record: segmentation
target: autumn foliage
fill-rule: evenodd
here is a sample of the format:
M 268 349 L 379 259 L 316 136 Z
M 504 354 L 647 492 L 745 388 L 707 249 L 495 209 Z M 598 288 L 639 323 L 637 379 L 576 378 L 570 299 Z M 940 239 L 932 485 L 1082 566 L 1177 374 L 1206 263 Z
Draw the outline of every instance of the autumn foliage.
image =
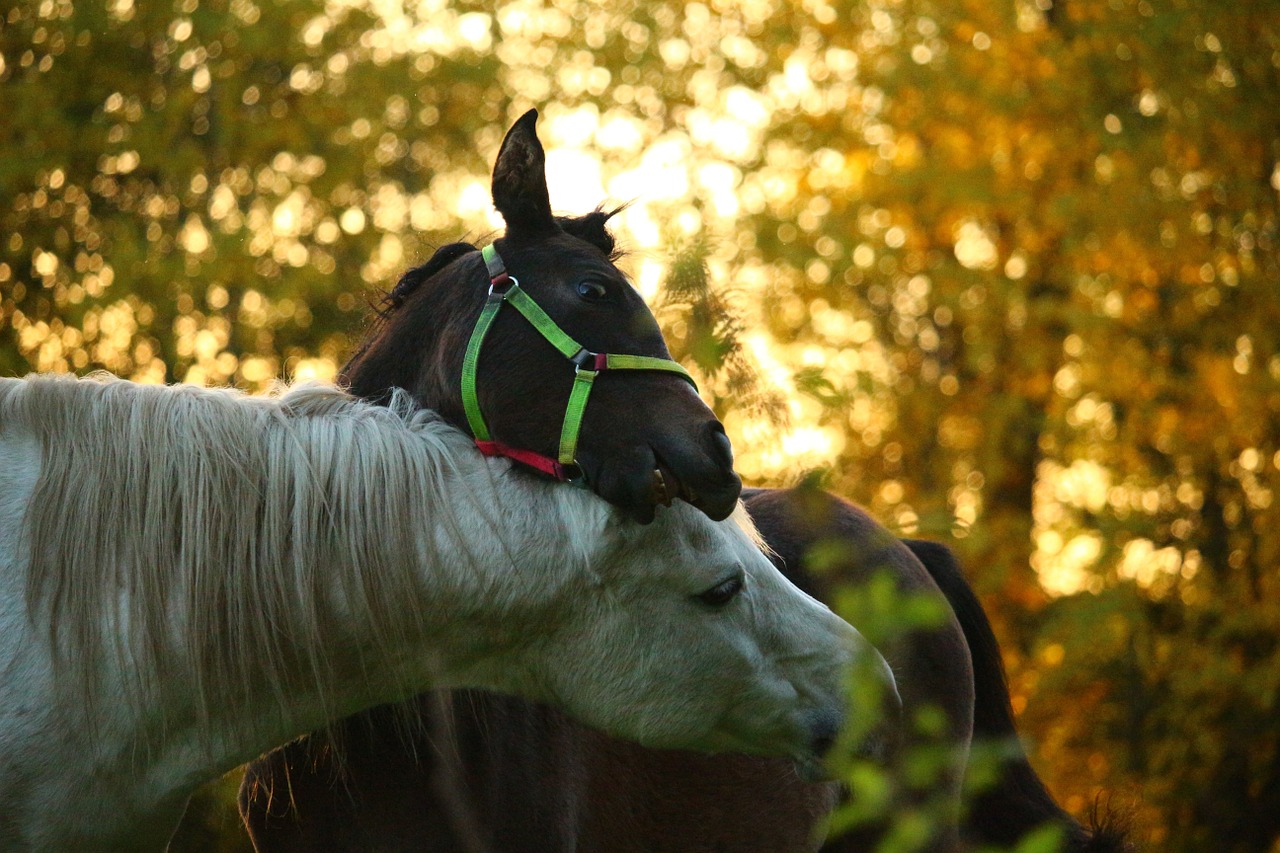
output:
M 140 379 L 260 385 L 283 373 L 332 377 L 375 294 L 435 244 L 493 229 L 484 176 L 508 119 L 532 104 L 543 109 L 555 205 L 633 202 L 617 219 L 637 280 L 729 426 L 744 474 L 758 483 L 788 483 L 813 468 L 900 533 L 946 540 L 962 557 L 1005 647 L 1016 707 L 1037 767 L 1067 808 L 1080 815 L 1100 799 L 1132 815 L 1136 835 L 1153 850 L 1267 853 L 1280 845 L 1280 263 L 1280 17 L 1272 0 L 922 0 L 605 3 L 385 3 L 9 0 L 0 4 L 0 372 L 105 370 Z M 184 849 L 233 849 L 235 826 L 194 826 Z M 213 813 L 214 794 L 196 803 L 197 824 Z M 669 277 L 665 246 L 686 247 Z

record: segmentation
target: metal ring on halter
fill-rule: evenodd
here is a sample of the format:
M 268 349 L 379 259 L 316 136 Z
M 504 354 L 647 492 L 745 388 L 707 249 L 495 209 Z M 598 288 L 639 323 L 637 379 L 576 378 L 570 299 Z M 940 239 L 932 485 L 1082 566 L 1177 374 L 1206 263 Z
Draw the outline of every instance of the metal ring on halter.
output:
M 496 295 L 501 298 L 505 299 L 507 293 L 512 286 L 519 286 L 519 282 L 517 278 L 513 276 L 507 275 L 506 277 L 507 283 L 504 289 L 495 293 L 495 286 L 498 279 L 491 279 L 488 291 L 487 298 L 491 299 Z
M 575 373 L 583 371 L 599 372 L 607 367 L 607 357 L 602 359 L 601 354 L 593 352 L 583 346 L 579 351 L 568 359 L 575 366 Z

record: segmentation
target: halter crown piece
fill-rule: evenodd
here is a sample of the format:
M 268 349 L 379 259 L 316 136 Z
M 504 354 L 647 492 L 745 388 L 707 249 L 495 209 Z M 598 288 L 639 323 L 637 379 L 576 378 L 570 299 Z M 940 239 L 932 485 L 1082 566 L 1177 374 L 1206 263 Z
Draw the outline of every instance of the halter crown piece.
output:
M 588 350 L 563 331 L 529 295 L 522 290 L 517 279 L 509 275 L 495 247 L 489 244 L 482 251 L 490 280 L 488 297 L 470 337 L 464 357 L 461 390 L 465 413 L 477 447 L 486 455 L 507 457 L 563 481 L 586 485 L 584 473 L 576 461 L 577 442 L 589 397 L 596 376 L 603 370 L 635 370 L 673 373 L 698 388 L 688 371 L 673 360 L 639 355 L 596 353 Z M 482 414 L 477 394 L 477 369 L 482 345 L 493 322 L 504 304 L 511 305 L 558 351 L 575 366 L 575 375 L 562 426 L 557 460 L 525 449 L 515 448 L 492 439 Z

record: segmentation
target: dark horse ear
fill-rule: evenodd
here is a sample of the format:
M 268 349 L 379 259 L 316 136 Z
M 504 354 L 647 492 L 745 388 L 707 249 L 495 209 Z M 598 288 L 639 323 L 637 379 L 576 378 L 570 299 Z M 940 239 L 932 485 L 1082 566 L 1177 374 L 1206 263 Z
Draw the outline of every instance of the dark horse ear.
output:
M 545 173 L 545 154 L 534 130 L 538 111 L 530 110 L 514 123 L 504 139 L 496 160 L 492 181 L 492 194 L 494 205 L 506 220 L 508 237 L 533 236 L 559 230 L 551 211 Z

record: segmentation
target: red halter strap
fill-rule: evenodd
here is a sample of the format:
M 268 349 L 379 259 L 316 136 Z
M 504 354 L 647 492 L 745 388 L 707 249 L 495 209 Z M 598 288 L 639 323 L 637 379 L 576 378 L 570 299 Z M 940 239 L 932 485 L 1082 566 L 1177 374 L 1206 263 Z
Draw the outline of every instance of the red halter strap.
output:
M 578 482 L 581 476 L 576 465 L 567 466 L 547 456 L 528 450 L 517 448 L 492 440 L 485 441 L 476 439 L 474 444 L 486 456 L 508 458 L 546 474 L 559 481 Z

